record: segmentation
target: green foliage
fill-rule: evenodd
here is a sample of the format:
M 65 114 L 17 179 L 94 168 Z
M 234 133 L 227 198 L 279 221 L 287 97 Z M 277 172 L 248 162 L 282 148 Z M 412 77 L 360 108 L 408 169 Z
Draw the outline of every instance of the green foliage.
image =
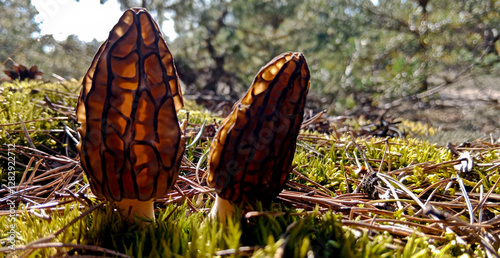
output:
M 498 29 L 500 25 L 500 1 L 483 0 L 463 1 L 458 4 L 451 0 L 439 1 L 429 1 L 425 8 L 416 1 L 379 1 L 377 5 L 370 0 L 311 0 L 289 1 L 238 0 L 222 1 L 178 0 L 161 1 L 157 0 L 131 1 L 120 1 L 123 9 L 136 6 L 148 7 L 160 25 L 170 15 L 174 21 L 178 37 L 171 42 L 171 47 L 181 79 L 186 83 L 188 93 L 194 94 L 202 90 L 214 91 L 218 94 L 236 99 L 247 89 L 258 69 L 278 54 L 287 51 L 297 51 L 305 53 L 312 76 L 310 99 L 318 100 L 315 105 L 320 108 L 330 105 L 330 112 L 343 113 L 345 109 L 355 109 L 360 100 L 369 96 L 376 101 L 410 96 L 436 86 L 439 82 L 432 78 L 453 79 L 446 73 L 460 71 L 471 65 L 473 74 L 495 73 L 500 69 Z M 9 35 L 0 39 L 0 62 L 9 67 L 8 58 L 28 66 L 35 64 L 45 72 L 44 78 L 49 78 L 53 72 L 68 78 L 82 78 L 99 45 L 97 41 L 85 43 L 72 36 L 61 42 L 57 42 L 50 36 L 39 36 L 40 31 L 34 19 L 36 11 L 28 1 L 1 0 L 0 5 L 0 26 L 2 35 Z
M 16 1 L 10 0 L 0 0 L 0 43 L 0 79 L 7 78 L 2 71 L 17 63 L 30 67 L 36 64 L 44 73 L 42 78 L 49 79 L 53 73 L 68 79 L 83 77 L 100 43 L 96 41 L 86 43 L 81 41 L 74 35 L 70 36 L 64 41 L 58 42 L 50 35 L 41 36 L 39 27 L 35 20 L 35 15 L 38 13 L 29 0 Z
M 224 95 L 244 92 L 258 69 L 276 55 L 286 51 L 299 51 L 305 53 L 312 76 L 310 98 L 322 99 L 322 103 L 338 103 L 339 110 L 330 110 L 341 114 L 345 108 L 354 108 L 360 99 L 369 95 L 381 100 L 410 96 L 436 86 L 438 82 L 429 78 L 433 76 L 441 77 L 450 70 L 458 71 L 475 63 L 474 74 L 498 72 L 500 60 L 495 45 L 498 41 L 499 14 L 500 2 L 487 0 L 467 1 L 457 5 L 454 1 L 429 1 L 425 9 L 416 1 L 380 1 L 376 5 L 370 0 L 356 1 L 352 0 L 250 1 L 239 0 L 210 2 L 191 0 L 187 1 L 169 1 L 168 9 L 173 15 L 178 36 L 173 42 L 172 50 L 177 59 L 180 77 L 185 80 L 189 91 L 214 90 Z M 148 1 L 153 8 L 159 1 Z
M 3 64 L 7 57 L 13 54 L 19 53 L 22 47 L 33 43 L 36 41 L 31 38 L 33 33 L 40 31 L 34 19 L 36 12 L 35 8 L 31 6 L 29 0 L 16 1 L 2 0 L 0 2 L 0 33 L 3 37 L 0 37 L 0 63 Z M 27 66 L 32 66 L 27 63 L 24 64 Z

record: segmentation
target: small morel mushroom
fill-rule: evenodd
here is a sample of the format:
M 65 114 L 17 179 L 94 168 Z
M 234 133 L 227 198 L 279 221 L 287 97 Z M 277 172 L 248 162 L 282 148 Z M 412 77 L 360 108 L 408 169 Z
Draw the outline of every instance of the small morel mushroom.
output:
M 222 123 L 212 143 L 209 154 L 207 183 L 210 187 L 214 187 L 217 193 L 216 201 L 210 213 L 211 218 L 218 217 L 223 221 L 234 213 L 233 204 L 243 206 L 248 204 L 252 205 L 257 201 L 268 203 L 282 191 L 287 180 L 288 174 L 291 170 L 298 135 L 303 118 L 305 102 L 309 87 L 310 74 L 304 56 L 300 53 L 287 52 L 277 56 L 259 71 L 246 95 L 235 104 L 231 113 Z
M 37 66 L 35 65 L 31 66 L 31 68 L 29 69 L 23 65 L 19 64 L 14 64 L 12 70 L 4 70 L 4 73 L 10 77 L 12 81 L 13 80 L 19 79 L 20 81 L 32 79 L 33 80 L 38 80 L 42 79 L 41 74 L 42 76 L 43 72 L 39 70 Z
M 92 191 L 95 195 L 117 203 L 121 211 L 130 219 L 136 216 L 154 219 L 153 200 L 164 196 L 173 186 L 177 178 L 181 158 L 185 148 L 185 138 L 179 125 L 176 113 L 184 105 L 172 56 L 162 37 L 157 25 L 147 11 L 141 8 L 134 8 L 126 11 L 111 31 L 108 38 L 100 47 L 83 81 L 83 86 L 78 102 L 76 113 L 78 121 L 82 124 L 79 130 L 81 140 L 78 147 L 82 167 L 89 179 Z

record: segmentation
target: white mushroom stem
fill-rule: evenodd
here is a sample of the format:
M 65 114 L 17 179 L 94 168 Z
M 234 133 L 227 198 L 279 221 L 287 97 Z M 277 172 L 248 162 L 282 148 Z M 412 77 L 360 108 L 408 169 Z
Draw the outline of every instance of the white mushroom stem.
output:
M 214 219 L 218 218 L 220 222 L 226 222 L 227 219 L 231 219 L 235 211 L 233 204 L 229 201 L 222 198 L 217 195 L 216 198 L 215 203 L 214 203 L 209 215 L 209 218 Z
M 134 199 L 122 199 L 122 201 L 116 202 L 121 213 L 130 221 L 134 221 L 134 217 L 150 219 L 153 222 L 155 222 L 154 209 L 154 200 L 145 201 L 141 201 Z

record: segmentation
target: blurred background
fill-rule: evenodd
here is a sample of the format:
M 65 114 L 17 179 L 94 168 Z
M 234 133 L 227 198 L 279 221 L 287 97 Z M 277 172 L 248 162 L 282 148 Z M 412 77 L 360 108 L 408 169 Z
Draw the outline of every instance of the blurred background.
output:
M 401 118 L 429 123 L 464 140 L 472 140 L 478 137 L 500 137 L 500 57 L 500 0 L 243 0 L 20 0 L 0 0 L 0 66 L 2 70 L 11 69 L 14 64 L 37 65 L 45 82 L 75 78 L 79 81 L 87 70 L 98 47 L 107 37 L 108 33 L 126 8 L 141 6 L 147 8 L 156 19 L 174 56 L 179 75 L 184 85 L 185 96 L 215 111 L 225 106 L 230 106 L 245 93 L 259 69 L 275 56 L 286 51 L 304 52 L 311 74 L 311 85 L 307 106 L 314 111 L 326 110 L 329 115 L 365 116 L 370 119 Z M 2 72 L 0 80 L 9 80 Z M 440 137 L 455 137 L 448 134 Z

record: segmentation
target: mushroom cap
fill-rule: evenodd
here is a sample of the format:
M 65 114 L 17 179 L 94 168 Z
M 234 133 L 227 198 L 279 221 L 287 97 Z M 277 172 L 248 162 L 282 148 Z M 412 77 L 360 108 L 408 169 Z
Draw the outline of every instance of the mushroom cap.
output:
M 216 190 L 219 196 L 234 203 L 251 202 L 258 200 L 269 201 L 280 193 L 287 180 L 287 176 L 290 171 L 295 151 L 296 141 L 303 118 L 305 102 L 309 87 L 310 74 L 304 56 L 300 53 L 287 52 L 276 57 L 259 71 L 246 95 L 234 105 L 231 113 L 222 123 L 212 143 L 209 155 L 207 184 Z
M 79 130 L 81 140 L 78 146 L 82 168 L 88 176 L 93 193 L 97 196 L 116 201 L 124 199 L 135 199 L 142 201 L 163 197 L 172 187 L 176 180 L 185 145 L 184 135 L 179 125 L 176 113 L 184 105 L 177 74 L 172 55 L 162 37 L 158 27 L 146 9 L 134 8 L 126 11 L 111 31 L 108 38 L 100 47 L 85 76 L 76 111 L 77 121 L 82 124 Z

